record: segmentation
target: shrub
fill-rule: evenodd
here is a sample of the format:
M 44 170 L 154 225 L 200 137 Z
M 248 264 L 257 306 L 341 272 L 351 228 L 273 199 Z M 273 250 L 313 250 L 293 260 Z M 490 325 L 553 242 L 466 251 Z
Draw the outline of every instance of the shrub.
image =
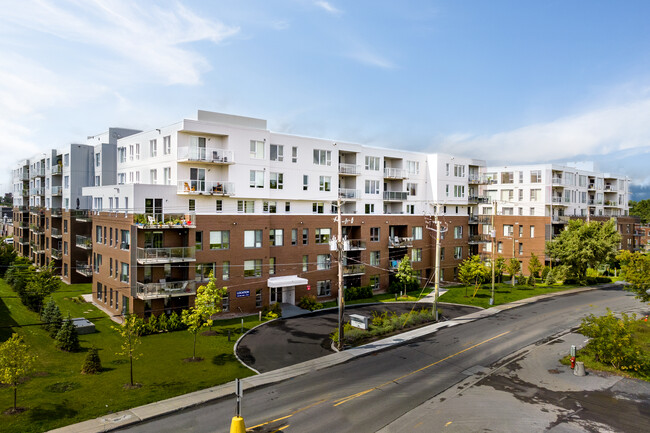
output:
M 301 298 L 298 304 L 299 308 L 305 309 L 311 311 L 317 310 L 323 308 L 323 305 L 317 301 L 316 297 L 313 295 L 306 295 Z
M 576 284 L 580 284 L 581 283 L 579 279 L 574 277 L 569 277 L 564 279 L 563 284 L 570 285 Z
M 527 280 L 527 284 L 530 286 L 535 286 L 536 282 L 535 277 L 532 275 L 530 275 Z
M 364 286 L 362 287 L 354 287 L 346 288 L 344 292 L 344 297 L 345 301 L 350 301 L 360 299 L 365 299 L 372 298 L 373 295 L 372 290 L 372 286 Z
M 395 280 L 390 283 L 389 288 L 389 293 L 401 293 L 404 289 L 404 284 L 397 280 Z M 406 285 L 406 292 L 417 290 L 420 288 L 418 281 L 413 281 Z M 372 288 L 370 288 L 371 297 L 372 295 Z
M 100 358 L 98 353 L 98 349 L 95 347 L 89 348 L 89 350 L 84 360 L 81 371 L 82 374 L 93 374 L 98 373 L 102 371 L 102 367 Z
M 59 331 L 56 336 L 56 346 L 60 349 L 69 352 L 75 352 L 80 348 L 78 334 L 75 326 L 69 313 L 67 319 L 63 323 Z
M 185 326 L 180 319 L 179 315 L 174 311 L 169 317 L 167 321 L 169 331 L 175 331 L 184 329 Z
M 44 309 L 42 314 L 41 319 L 44 323 L 44 328 L 49 334 L 51 338 L 55 338 L 63 323 L 62 315 L 58 306 L 51 297 Z
M 167 332 L 169 331 L 168 318 L 166 313 L 163 313 L 158 316 L 157 323 L 157 328 L 158 332 Z
M 147 335 L 157 333 L 159 329 L 158 326 L 158 320 L 157 316 L 152 314 L 148 319 L 145 325 L 143 335 Z
M 262 315 L 265 320 L 271 320 L 282 316 L 282 309 L 279 303 L 275 303 L 269 306 L 265 306 L 262 310 Z
M 554 285 L 557 281 L 555 275 L 555 271 L 551 269 L 550 269 L 546 276 L 545 283 L 547 286 Z
M 541 277 L 542 281 L 544 281 L 546 280 L 548 275 L 550 271 L 551 270 L 549 266 L 544 266 L 542 270 Z

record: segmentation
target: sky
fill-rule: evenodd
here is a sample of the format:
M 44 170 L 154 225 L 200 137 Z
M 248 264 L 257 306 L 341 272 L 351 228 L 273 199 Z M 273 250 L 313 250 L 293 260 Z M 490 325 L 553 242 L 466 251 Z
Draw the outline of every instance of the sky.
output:
M 84 143 L 87 137 L 115 127 L 149 130 L 194 117 L 199 109 L 267 119 L 272 131 L 432 153 L 442 152 L 488 160 L 488 164 L 594 161 L 602 171 L 630 176 L 635 200 L 650 197 L 650 37 L 649 1 L 548 0 L 542 1 L 420 0 L 255 0 L 166 1 L 93 0 L 0 0 L 0 174 L 0 190 L 11 190 L 10 171 L 17 160 L 70 143 Z

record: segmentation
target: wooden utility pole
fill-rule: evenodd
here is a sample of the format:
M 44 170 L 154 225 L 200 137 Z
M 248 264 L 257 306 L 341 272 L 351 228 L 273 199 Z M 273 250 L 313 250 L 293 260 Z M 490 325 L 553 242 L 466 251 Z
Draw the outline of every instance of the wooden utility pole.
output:
M 441 234 L 441 223 L 438 216 L 438 206 L 436 205 L 435 221 L 436 229 L 436 238 L 435 277 L 435 283 L 434 306 L 434 315 L 436 322 L 439 320 L 438 309 L 439 290 L 440 272 L 440 254 L 441 246 L 440 242 Z
M 491 233 L 490 231 L 492 246 L 492 252 L 491 269 L 492 275 L 491 290 L 491 294 L 490 305 L 494 305 L 495 299 L 495 260 L 496 240 L 496 236 L 495 219 L 497 210 L 497 202 L 493 200 L 493 212 L 491 220 Z
M 344 307 L 343 270 L 343 266 L 342 262 L 343 258 L 343 241 L 342 232 L 341 209 L 341 202 L 340 197 L 337 200 L 337 240 L 338 262 L 338 304 L 339 308 L 338 323 L 338 351 L 343 350 L 344 328 Z

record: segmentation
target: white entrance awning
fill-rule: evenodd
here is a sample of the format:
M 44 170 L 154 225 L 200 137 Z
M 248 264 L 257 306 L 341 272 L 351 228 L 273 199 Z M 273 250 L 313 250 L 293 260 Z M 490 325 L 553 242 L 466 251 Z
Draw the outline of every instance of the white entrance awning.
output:
M 268 287 L 273 288 L 284 287 L 291 286 L 304 285 L 308 284 L 308 280 L 297 276 L 298 275 L 292 275 L 288 276 L 273 277 L 269 278 L 267 282 Z

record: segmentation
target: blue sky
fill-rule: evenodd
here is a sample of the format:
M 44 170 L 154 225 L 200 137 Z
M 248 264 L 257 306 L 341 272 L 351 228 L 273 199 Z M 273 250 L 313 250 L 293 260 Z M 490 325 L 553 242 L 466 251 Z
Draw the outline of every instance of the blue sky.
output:
M 595 160 L 604 171 L 629 175 L 637 187 L 650 186 L 650 34 L 648 1 L 433 1 L 245 0 L 213 1 L 0 0 L 0 170 L 7 174 L 15 160 L 43 149 L 80 141 L 113 125 L 149 130 L 194 115 L 198 108 L 267 119 L 273 131 L 344 140 L 377 146 L 468 155 L 501 164 Z M 9 189 L 9 174 L 0 179 L 3 189 Z M 635 198 L 650 197 L 650 188 Z

